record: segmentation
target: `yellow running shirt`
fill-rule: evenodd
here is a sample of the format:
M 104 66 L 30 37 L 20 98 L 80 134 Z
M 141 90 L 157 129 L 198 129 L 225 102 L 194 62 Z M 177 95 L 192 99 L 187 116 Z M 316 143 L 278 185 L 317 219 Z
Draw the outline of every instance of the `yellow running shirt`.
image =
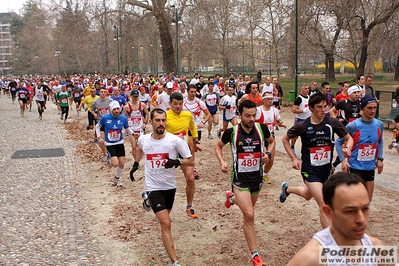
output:
M 193 138 L 198 138 L 198 134 L 196 126 L 191 112 L 187 111 L 181 111 L 180 114 L 177 114 L 171 109 L 166 112 L 167 116 L 166 127 L 166 131 L 173 134 L 178 136 L 187 141 L 188 139 L 186 136 L 188 135 L 188 131 L 189 129 Z

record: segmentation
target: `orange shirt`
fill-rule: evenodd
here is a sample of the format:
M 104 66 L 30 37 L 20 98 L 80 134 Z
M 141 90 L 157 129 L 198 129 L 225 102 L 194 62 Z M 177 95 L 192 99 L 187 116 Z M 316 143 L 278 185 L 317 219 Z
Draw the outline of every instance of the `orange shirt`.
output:
M 253 98 L 251 94 L 247 94 L 248 100 L 250 100 L 256 103 L 257 106 L 261 106 L 263 104 L 262 102 L 262 98 L 260 93 L 257 93 L 256 97 L 254 99 L 254 96 Z

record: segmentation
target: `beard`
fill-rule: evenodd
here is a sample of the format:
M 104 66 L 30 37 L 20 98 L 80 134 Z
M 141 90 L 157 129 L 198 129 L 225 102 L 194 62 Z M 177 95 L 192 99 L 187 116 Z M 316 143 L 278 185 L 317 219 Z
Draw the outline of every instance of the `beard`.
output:
M 162 135 L 165 131 L 165 128 L 161 126 L 161 127 L 156 128 L 156 130 L 155 130 L 158 135 Z

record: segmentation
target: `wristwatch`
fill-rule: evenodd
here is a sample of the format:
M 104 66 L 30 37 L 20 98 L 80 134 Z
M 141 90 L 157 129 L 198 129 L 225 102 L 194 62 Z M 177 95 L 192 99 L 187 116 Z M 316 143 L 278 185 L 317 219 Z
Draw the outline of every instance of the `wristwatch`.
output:
M 197 144 L 201 144 L 199 140 L 198 140 L 194 143 Z
M 379 158 L 381 157 L 378 158 L 376 159 L 382 162 L 384 161 L 384 158 Z
M 267 156 L 268 154 L 269 160 L 271 158 L 272 154 L 272 153 L 268 151 L 264 152 L 266 153 Z

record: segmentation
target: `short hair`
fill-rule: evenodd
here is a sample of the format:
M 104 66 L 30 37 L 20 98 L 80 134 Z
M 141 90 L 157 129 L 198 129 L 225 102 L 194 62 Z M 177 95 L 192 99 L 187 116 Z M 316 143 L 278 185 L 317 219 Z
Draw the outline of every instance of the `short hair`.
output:
M 309 101 L 308 103 L 310 107 L 314 108 L 315 105 L 323 101 L 326 101 L 327 103 L 327 96 L 324 94 L 320 92 L 316 92 L 318 93 L 313 94 L 309 97 Z
M 238 110 L 240 114 L 242 114 L 244 109 L 245 108 L 250 109 L 255 108 L 257 107 L 255 102 L 254 102 L 250 100 L 245 100 L 239 105 Z
M 172 99 L 181 100 L 183 101 L 183 95 L 179 92 L 173 92 L 170 96 L 170 102 L 171 102 L 174 100 Z
M 193 88 L 197 89 L 195 84 L 189 84 L 187 88 L 189 90 L 191 89 L 189 88 Z
M 166 113 L 163 109 L 159 108 L 156 108 L 154 109 L 150 112 L 150 118 L 152 121 L 153 117 L 154 119 L 155 113 L 162 114 L 164 113 L 166 117 Z
M 321 87 L 323 88 L 327 85 L 329 85 L 331 84 L 327 81 L 325 81 L 321 83 Z
M 362 76 L 365 76 L 362 74 L 357 77 L 357 81 L 359 81 Z
M 307 83 L 303 83 L 300 85 L 300 89 L 301 89 L 307 86 L 308 88 L 308 84 Z
M 329 177 L 324 184 L 322 190 L 324 203 L 332 208 L 333 208 L 333 204 L 332 204 L 335 193 L 337 187 L 341 185 L 348 185 L 346 186 L 361 184 L 366 188 L 366 185 L 364 180 L 360 177 L 355 174 L 351 173 L 341 172 L 339 172 Z
M 105 90 L 107 89 L 103 86 L 101 86 L 100 85 L 99 90 Z

